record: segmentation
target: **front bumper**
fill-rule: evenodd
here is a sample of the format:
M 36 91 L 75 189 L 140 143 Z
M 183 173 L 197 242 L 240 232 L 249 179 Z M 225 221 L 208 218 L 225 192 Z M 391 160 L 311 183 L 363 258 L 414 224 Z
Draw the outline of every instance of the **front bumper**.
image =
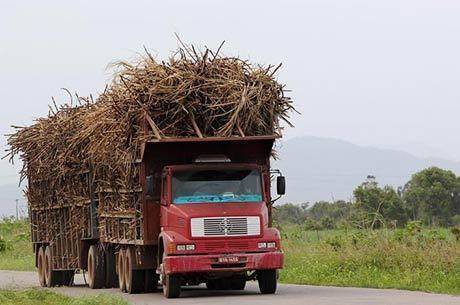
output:
M 273 251 L 275 252 L 252 253 L 235 253 L 230 255 L 226 254 L 193 255 L 168 256 L 164 258 L 163 265 L 163 271 L 167 274 L 193 273 L 206 272 L 233 271 L 244 271 L 266 269 L 280 269 L 283 267 L 284 255 L 281 251 Z M 235 258 L 235 257 L 239 258 L 237 262 L 219 262 L 219 258 Z

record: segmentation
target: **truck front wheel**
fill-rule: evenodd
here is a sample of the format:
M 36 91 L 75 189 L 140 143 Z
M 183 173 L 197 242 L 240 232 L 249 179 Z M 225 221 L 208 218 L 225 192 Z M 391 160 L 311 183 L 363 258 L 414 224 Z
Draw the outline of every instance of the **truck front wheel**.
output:
M 276 270 L 260 270 L 258 271 L 257 272 L 257 277 L 258 281 L 259 289 L 262 294 L 272 294 L 276 292 L 277 286 L 277 277 Z
M 177 298 L 180 296 L 181 290 L 181 280 L 179 276 L 175 275 L 166 275 L 164 278 L 163 289 L 163 293 L 166 298 Z

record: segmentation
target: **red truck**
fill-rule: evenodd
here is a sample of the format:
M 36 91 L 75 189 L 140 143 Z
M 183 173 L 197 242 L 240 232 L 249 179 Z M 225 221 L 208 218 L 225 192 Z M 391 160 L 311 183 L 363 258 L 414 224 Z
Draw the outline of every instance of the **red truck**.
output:
M 165 298 L 175 298 L 180 296 L 181 286 L 205 283 L 208 289 L 226 289 L 243 290 L 248 280 L 257 280 L 262 294 L 275 293 L 277 286 L 277 271 L 283 267 L 283 254 L 281 248 L 279 231 L 272 227 L 272 212 L 271 179 L 276 176 L 277 193 L 281 196 L 285 193 L 285 180 L 279 171 L 270 169 L 270 162 L 275 136 L 243 136 L 223 138 L 214 137 L 202 138 L 169 138 L 150 140 L 143 145 L 141 155 L 138 161 L 140 189 L 136 191 L 139 203 L 133 214 L 119 213 L 106 213 L 97 207 L 110 195 L 110 190 L 97 190 L 92 187 L 91 173 L 82 173 L 77 180 L 88 184 L 89 204 L 81 207 L 86 215 L 85 224 L 87 229 L 73 232 L 71 224 L 67 225 L 66 215 L 79 207 L 68 208 L 64 206 L 47 211 L 31 208 L 32 237 L 37 260 L 40 282 L 44 286 L 66 285 L 71 284 L 75 270 L 86 270 L 89 286 L 95 288 L 119 286 L 122 291 L 132 293 L 155 290 L 158 284 L 162 285 Z M 62 217 L 62 226 L 51 230 L 41 226 L 44 217 Z M 29 179 L 29 188 L 33 188 L 35 182 Z M 134 232 L 134 238 L 127 238 L 128 232 Z

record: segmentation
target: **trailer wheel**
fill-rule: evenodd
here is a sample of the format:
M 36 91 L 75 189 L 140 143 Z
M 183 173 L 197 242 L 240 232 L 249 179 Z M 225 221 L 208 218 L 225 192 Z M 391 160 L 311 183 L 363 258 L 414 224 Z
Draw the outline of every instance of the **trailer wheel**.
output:
M 106 249 L 105 254 L 105 287 L 108 288 L 113 288 L 118 287 L 118 278 L 116 270 L 116 259 L 113 246 L 109 245 Z
M 38 274 L 40 286 L 42 287 L 46 287 L 45 270 L 45 256 L 43 248 L 43 246 L 40 246 L 38 250 L 37 259 Z
M 104 256 L 102 252 L 98 249 L 97 245 L 91 245 L 88 252 L 88 261 L 87 265 L 88 271 L 88 283 L 90 288 L 95 289 L 99 289 L 103 287 L 105 278 L 104 261 Z
M 44 252 L 44 269 L 46 286 L 48 287 L 52 287 L 56 286 L 61 285 L 61 274 L 59 271 L 55 271 L 53 270 L 52 257 L 50 246 L 46 246 L 46 248 Z
M 144 291 L 147 292 L 154 292 L 157 290 L 158 286 L 159 279 L 159 275 L 157 274 L 155 269 L 147 269 L 146 271 L 145 269 L 145 274 Z
M 258 281 L 259 289 L 262 294 L 272 294 L 276 292 L 277 286 L 277 277 L 276 270 L 260 270 L 258 271 L 257 272 L 257 277 Z
M 125 264 L 125 251 L 124 249 L 120 249 L 118 253 L 117 262 L 117 269 L 118 277 L 119 287 L 122 292 L 125 292 L 126 290 L 126 284 L 124 270 L 125 272 L 124 262 Z
M 135 257 L 132 249 L 128 248 L 126 251 L 125 262 L 124 267 L 125 267 L 124 271 L 125 279 L 126 291 L 130 294 L 138 293 L 142 291 L 144 287 L 144 280 L 145 276 L 144 274 L 144 270 L 134 270 L 135 262 Z

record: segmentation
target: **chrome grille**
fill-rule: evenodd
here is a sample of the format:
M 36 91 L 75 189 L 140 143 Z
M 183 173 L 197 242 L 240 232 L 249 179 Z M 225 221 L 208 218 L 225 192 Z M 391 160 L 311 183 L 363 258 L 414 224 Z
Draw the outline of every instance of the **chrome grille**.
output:
M 212 219 L 204 219 L 204 232 L 206 236 L 225 235 L 247 235 L 247 218 L 214 218 Z
M 245 217 L 219 217 L 197 218 L 193 218 L 191 221 L 191 229 L 193 237 L 218 236 L 239 236 L 260 235 L 260 218 L 256 216 L 247 216 Z

